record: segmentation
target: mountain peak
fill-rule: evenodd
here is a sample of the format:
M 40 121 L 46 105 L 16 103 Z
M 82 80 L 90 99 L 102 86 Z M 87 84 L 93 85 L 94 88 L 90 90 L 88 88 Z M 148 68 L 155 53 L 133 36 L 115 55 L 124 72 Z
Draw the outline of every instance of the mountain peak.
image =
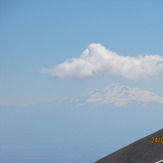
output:
M 163 97 L 161 97 L 157 95 L 152 92 L 145 90 L 141 90 L 137 88 L 132 88 L 125 85 L 123 85 L 119 83 L 112 83 L 114 84 L 108 85 L 104 88 L 100 89 L 96 89 L 94 92 L 89 94 L 87 101 L 88 103 L 93 102 L 99 102 L 103 104 L 108 103 L 112 103 L 117 106 L 124 106 L 130 103 L 135 102 L 144 102 L 142 103 L 154 102 L 163 103 Z

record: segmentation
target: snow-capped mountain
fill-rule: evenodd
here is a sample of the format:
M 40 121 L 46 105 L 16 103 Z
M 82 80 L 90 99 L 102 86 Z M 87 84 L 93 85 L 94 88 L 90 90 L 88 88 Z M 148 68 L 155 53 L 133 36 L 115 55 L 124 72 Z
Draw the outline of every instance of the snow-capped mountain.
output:
M 134 88 L 118 83 L 112 83 L 114 84 L 110 84 L 105 87 L 101 89 L 96 89 L 78 97 L 72 98 L 56 99 L 55 101 L 47 102 L 42 102 L 32 106 L 35 107 L 39 104 L 39 108 L 49 107 L 53 107 L 57 108 L 62 107 L 68 107 L 70 108 L 75 106 L 79 107 L 84 106 L 91 104 L 112 104 L 116 106 L 117 107 L 123 107 L 128 105 L 134 103 L 141 104 L 156 103 L 160 105 L 163 105 L 163 97 L 160 96 L 150 91 L 144 90 L 142 90 L 138 88 Z
M 124 106 L 130 103 L 135 102 L 141 102 L 145 103 L 152 102 L 163 103 L 163 97 L 161 97 L 152 92 L 145 90 L 141 90 L 137 88 L 131 88 L 127 86 L 123 85 L 122 85 L 119 83 L 115 83 L 110 85 L 109 85 L 102 89 L 97 89 L 94 91 L 88 94 L 87 101 L 86 99 L 87 103 L 89 103 L 98 102 L 104 104 L 108 103 L 112 103 L 117 106 Z

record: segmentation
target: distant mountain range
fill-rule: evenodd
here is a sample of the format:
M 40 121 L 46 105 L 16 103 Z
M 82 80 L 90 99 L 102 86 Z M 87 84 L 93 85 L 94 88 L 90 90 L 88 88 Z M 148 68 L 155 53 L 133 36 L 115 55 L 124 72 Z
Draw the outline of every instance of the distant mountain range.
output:
M 102 89 L 98 90 L 90 95 L 87 101 L 88 102 L 93 102 L 108 103 L 112 103 L 117 106 L 123 106 L 133 102 L 144 102 L 142 103 L 154 102 L 163 103 L 163 97 L 161 97 L 157 95 L 152 92 L 144 90 L 141 90 L 137 88 L 131 88 L 127 86 L 123 85 L 122 85 L 119 83 L 114 83 L 116 84 L 109 85 L 106 87 Z
M 162 103 L 163 105 L 163 97 L 161 97 L 152 92 L 145 90 L 141 90 L 137 88 L 131 88 L 125 85 L 123 85 L 119 83 L 115 83 L 113 84 L 107 85 L 106 87 L 101 89 L 97 89 L 91 92 L 90 92 L 85 96 L 70 100 L 76 102 L 84 101 L 84 104 L 93 103 L 107 104 L 111 103 L 118 107 L 123 107 L 135 102 L 138 103 L 142 103 L 142 104 L 151 102 Z
M 160 130 L 139 140 L 117 151 L 95 162 L 96 163 L 161 163 L 161 162 L 163 163 L 163 129 Z M 160 138 L 162 139 L 159 139 Z
M 112 83 L 114 84 L 110 84 L 105 87 L 101 89 L 97 89 L 90 91 L 87 93 L 78 97 L 73 98 L 69 97 L 71 98 L 56 99 L 53 101 L 42 102 L 34 104 L 28 106 L 26 107 L 33 106 L 40 106 L 41 108 L 46 106 L 50 106 L 50 107 L 54 105 L 57 106 L 63 105 L 67 106 L 72 105 L 76 107 L 86 106 L 92 104 L 94 105 L 99 104 L 97 105 L 105 104 L 109 104 L 113 105 L 117 107 L 124 107 L 128 106 L 130 107 L 134 104 L 140 105 L 153 104 L 163 105 L 163 97 L 160 96 L 150 91 L 138 89 L 139 88 L 134 88 L 118 83 Z M 5 106 L 0 106 L 1 107 L 7 107 Z M 10 106 L 8 107 L 12 107 L 14 106 Z

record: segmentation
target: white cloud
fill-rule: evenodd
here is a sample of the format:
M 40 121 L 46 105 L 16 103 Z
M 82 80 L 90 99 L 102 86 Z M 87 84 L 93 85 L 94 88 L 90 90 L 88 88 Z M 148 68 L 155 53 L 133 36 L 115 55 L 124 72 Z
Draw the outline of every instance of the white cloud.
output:
M 100 44 L 91 43 L 88 47 L 81 55 L 79 58 L 73 58 L 60 64 L 53 68 L 42 69 L 41 71 L 42 73 L 46 73 L 53 77 L 58 78 L 80 78 L 89 77 L 97 75 L 117 75 L 130 79 L 144 79 L 149 78 L 162 73 L 163 71 L 163 57 L 162 57 L 158 55 L 148 55 L 135 57 L 125 56 L 121 56 L 118 54 L 107 49 L 103 46 Z
M 117 106 L 125 106 L 129 104 L 129 103 L 136 102 L 141 102 L 145 103 L 152 102 L 163 103 L 163 97 L 161 97 L 157 95 L 152 92 L 144 90 L 141 90 L 137 88 L 131 88 L 127 86 L 122 85 L 118 83 L 114 83 L 114 84 L 108 86 L 102 89 L 100 89 L 88 94 L 87 101 L 87 103 L 98 102 L 103 104 L 108 103 L 112 103 Z

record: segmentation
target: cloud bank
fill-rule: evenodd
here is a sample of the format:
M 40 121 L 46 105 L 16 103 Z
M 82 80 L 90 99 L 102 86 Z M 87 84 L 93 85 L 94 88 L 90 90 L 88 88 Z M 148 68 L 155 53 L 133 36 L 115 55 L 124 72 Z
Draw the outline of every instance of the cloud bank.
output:
M 57 65 L 53 68 L 42 69 L 41 71 L 42 73 L 46 73 L 53 77 L 58 78 L 82 78 L 95 76 L 100 75 L 115 75 L 130 79 L 145 79 L 153 77 L 153 76 L 161 74 L 163 71 L 163 57 L 162 57 L 158 55 L 148 55 L 135 57 L 125 56 L 121 56 L 118 54 L 107 49 L 103 46 L 100 44 L 91 43 L 88 47 L 80 56 L 79 58 L 73 58 L 62 63 Z

